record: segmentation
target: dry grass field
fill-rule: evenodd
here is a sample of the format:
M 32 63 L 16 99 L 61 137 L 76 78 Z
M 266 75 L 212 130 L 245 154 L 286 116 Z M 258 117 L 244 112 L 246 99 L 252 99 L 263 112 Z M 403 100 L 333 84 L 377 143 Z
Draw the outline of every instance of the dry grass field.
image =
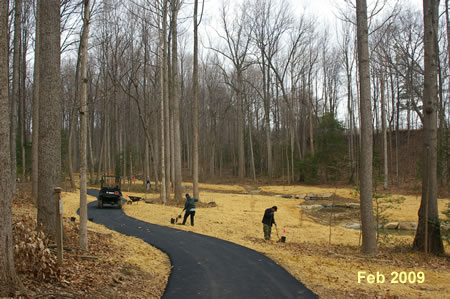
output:
M 397 296 L 401 298 L 449 298 L 450 290 L 450 262 L 448 257 L 429 257 L 425 261 L 423 253 L 410 251 L 413 235 L 401 235 L 391 236 L 389 242 L 383 243 L 376 257 L 368 258 L 361 255 L 359 249 L 360 236 L 359 231 L 336 226 L 321 224 L 308 217 L 302 210 L 302 199 L 276 197 L 275 194 L 288 194 L 292 195 L 314 193 L 318 194 L 333 193 L 354 201 L 354 191 L 350 189 L 323 188 L 304 186 L 262 186 L 257 191 L 257 187 L 204 184 L 200 184 L 201 194 L 196 214 L 194 227 L 170 224 L 170 218 L 178 216 L 183 206 L 183 202 L 165 205 L 159 204 L 159 194 L 149 194 L 124 192 L 124 196 L 129 195 L 140 196 L 153 203 L 140 202 L 124 206 L 125 213 L 133 217 L 153 223 L 224 239 L 253 249 L 263 253 L 270 257 L 323 298 L 371 298 Z M 389 221 L 416 221 L 420 201 L 414 196 L 405 196 L 405 201 L 392 211 L 389 217 Z M 278 225 L 278 235 L 274 228 L 272 232 L 272 242 L 264 241 L 261 220 L 264 209 L 277 204 L 278 208 L 275 218 Z M 372 283 L 361 275 L 377 274 L 385 276 L 385 282 Z M 448 198 L 439 200 L 440 211 L 449 202 Z M 286 244 L 276 241 L 282 236 L 286 236 Z M 208 202 L 215 202 L 217 207 L 209 207 Z M 419 275 L 423 282 L 417 283 Z M 395 277 L 396 273 L 400 274 L 399 279 Z M 248 189 L 254 190 L 247 194 Z M 361 276 L 358 282 L 358 272 Z

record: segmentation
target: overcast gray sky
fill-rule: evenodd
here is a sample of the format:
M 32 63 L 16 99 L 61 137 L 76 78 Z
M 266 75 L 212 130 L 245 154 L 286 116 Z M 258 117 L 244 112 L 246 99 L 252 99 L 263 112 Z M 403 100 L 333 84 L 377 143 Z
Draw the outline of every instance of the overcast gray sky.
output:
M 318 22 L 333 29 L 336 25 L 337 20 L 336 15 L 339 14 L 338 9 L 346 6 L 345 0 L 282 0 L 282 2 L 288 4 L 292 7 L 292 11 L 294 15 L 300 15 L 306 13 L 307 15 L 316 17 Z M 219 14 L 222 3 L 224 1 L 228 2 L 230 6 L 230 12 L 233 12 L 232 7 L 244 1 L 242 0 L 205 0 L 204 17 L 202 25 L 199 30 L 203 30 L 203 34 L 210 31 L 212 27 L 218 27 Z M 414 6 L 421 10 L 422 7 L 422 0 L 398 0 L 400 5 Z M 393 5 L 396 0 L 388 0 L 388 5 Z M 374 0 L 368 0 L 369 5 L 374 2 Z M 199 0 L 200 4 L 201 6 L 201 0 Z

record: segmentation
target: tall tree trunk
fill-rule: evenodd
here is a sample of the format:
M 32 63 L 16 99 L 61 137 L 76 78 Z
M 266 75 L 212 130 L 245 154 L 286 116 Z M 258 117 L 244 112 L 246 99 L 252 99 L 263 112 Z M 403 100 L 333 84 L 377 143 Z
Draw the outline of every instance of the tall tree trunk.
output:
M 353 119 L 354 111 L 353 107 L 352 90 L 352 82 L 351 73 L 349 65 L 348 58 L 346 58 L 346 64 L 345 62 L 346 67 L 347 81 L 347 103 L 349 119 L 349 158 L 351 175 L 350 178 L 350 183 L 354 183 L 355 156 L 354 153 L 354 136 L 353 138 L 354 130 L 354 124 Z
M 90 182 L 91 185 L 94 184 L 94 176 L 95 158 L 93 152 L 93 134 L 94 136 L 93 129 L 93 118 L 94 113 L 89 113 L 87 129 L 88 157 L 89 164 Z
M 265 132 L 266 137 L 267 155 L 267 166 L 268 176 L 270 180 L 273 175 L 273 166 L 272 143 L 271 137 L 270 116 L 270 86 L 269 79 L 270 75 L 268 74 L 269 70 L 265 63 L 265 56 L 262 52 L 262 62 L 263 84 L 264 110 Z
M 26 107 L 25 103 L 27 95 L 26 81 L 27 77 L 27 63 L 28 39 L 28 33 L 27 24 L 23 24 L 24 26 L 22 37 L 22 58 L 21 65 L 22 69 L 21 74 L 21 94 L 19 104 L 19 117 L 18 121 L 20 138 L 21 167 L 21 181 L 25 181 L 26 177 L 26 154 L 25 150 L 26 140 L 25 114 Z M 23 17 L 24 23 L 28 15 L 30 5 L 26 4 L 24 11 Z
M 39 52 L 39 40 L 40 42 L 39 33 L 39 18 L 36 19 L 35 50 L 35 55 L 33 79 L 33 97 L 32 120 L 32 173 L 31 177 L 32 183 L 32 198 L 34 203 L 37 204 L 38 192 L 38 148 L 39 112 L 39 59 L 40 61 Z M 36 13 L 38 16 L 39 5 L 36 6 L 37 11 Z
M 128 187 L 128 191 L 130 191 L 130 189 L 132 182 L 132 175 L 133 177 L 132 168 L 132 153 L 131 142 L 132 138 L 131 136 L 132 132 L 131 121 L 131 114 L 132 116 L 131 109 L 131 98 L 132 97 L 128 96 L 128 122 L 127 120 L 128 125 L 127 140 L 128 160 L 129 166 L 128 164 L 129 170 L 128 182 L 129 181 Z
M 81 132 L 80 137 L 80 246 L 82 250 L 88 250 L 87 218 L 87 141 L 87 118 L 88 114 L 87 95 L 87 86 L 88 82 L 87 75 L 88 41 L 89 33 L 90 11 L 90 0 L 84 0 L 84 6 L 83 29 L 80 45 L 80 52 L 79 56 L 80 60 L 80 74 L 81 78 L 80 101 L 80 128 Z
M 39 54 L 39 80 L 40 84 L 39 91 L 39 166 L 38 207 L 37 219 L 38 223 L 43 223 L 45 231 L 55 237 L 56 229 L 56 215 L 55 206 L 56 198 L 54 192 L 55 187 L 60 186 L 61 176 L 61 100 L 60 77 L 60 0 L 38 0 L 39 10 Z
M 8 103 L 9 101 L 9 92 L 8 39 L 8 1 L 1 1 L 0 4 L 0 115 L 3 115 L 0 119 L 0 138 L 3 142 L 0 142 L 0 270 L 0 297 L 6 297 L 15 296 L 17 291 L 22 291 L 23 287 L 15 270 L 14 257 L 14 242 L 12 234 L 12 200 L 13 194 L 11 184 L 11 176 L 10 135 Z
M 108 153 L 107 149 L 108 147 L 107 130 L 107 121 L 108 117 L 107 112 L 107 104 L 106 106 L 107 97 L 105 93 L 103 100 L 103 133 L 103 139 L 102 143 L 103 145 L 102 160 L 102 164 L 101 162 L 103 172 L 102 175 L 106 175 L 107 173 L 107 157 Z M 106 82 L 105 80 L 105 91 L 107 91 Z M 124 177 L 125 175 L 125 168 L 124 171 Z M 105 78 L 106 80 L 106 75 Z M 124 158 L 125 160 L 125 155 Z
M 253 141 L 252 134 L 252 116 L 251 105 L 249 105 L 248 115 L 249 133 L 249 144 L 250 150 L 251 166 L 253 181 L 256 182 L 256 173 L 254 157 Z
M 423 119 L 424 137 L 423 169 L 422 182 L 422 195 L 421 204 L 419 210 L 419 221 L 413 245 L 415 249 L 428 251 L 434 254 L 444 254 L 444 249 L 440 231 L 440 227 L 437 200 L 437 94 L 437 55 L 436 42 L 438 34 L 438 18 L 439 0 L 423 0 L 424 27 L 424 86 L 423 99 L 424 115 Z
M 166 30 L 167 10 L 167 0 L 163 0 L 162 8 L 163 20 L 161 25 L 160 21 L 158 16 L 158 23 L 163 27 L 159 29 L 159 55 L 160 59 L 159 63 L 160 67 L 160 114 L 161 125 L 160 123 L 161 131 L 161 153 L 160 151 L 161 159 L 161 198 L 164 204 L 166 204 L 168 198 L 167 189 L 168 181 L 167 183 L 166 164 L 166 149 L 165 126 L 165 106 L 164 104 L 166 95 L 165 80 L 165 75 L 167 66 L 166 59 L 166 36 L 167 28 Z
M 313 106 L 311 90 L 311 69 L 308 73 L 308 95 L 307 93 L 308 102 L 309 122 L 309 127 L 310 143 L 310 147 L 311 155 L 313 156 L 315 155 L 314 138 L 313 116 Z
M 400 119 L 400 103 L 401 99 L 400 95 L 401 95 L 400 85 L 400 81 L 397 74 L 397 91 L 396 112 L 396 136 L 395 140 L 396 154 L 396 181 L 398 185 L 400 183 L 399 172 L 399 139 L 400 129 L 399 125 Z
M 69 123 L 68 148 L 67 150 L 68 162 L 68 170 L 71 184 L 71 188 L 73 191 L 76 187 L 73 171 L 73 165 L 74 147 L 73 143 L 74 139 L 74 132 L 78 122 L 77 111 L 79 97 L 80 71 L 80 54 L 77 59 L 77 62 L 75 76 L 75 80 L 74 84 L 75 88 L 74 96 L 72 105 Z M 81 50 L 81 46 L 80 44 L 79 53 Z
M 102 138 L 101 148 L 100 149 L 100 153 L 98 157 L 98 163 L 97 172 L 96 183 L 98 183 L 101 175 L 103 160 L 105 159 L 103 159 L 105 144 L 105 140 L 106 139 Z
M 159 147 L 158 138 L 158 134 L 152 134 L 152 135 L 157 137 L 153 138 L 150 138 L 149 142 L 150 148 L 150 153 L 152 162 L 155 185 L 155 190 L 158 190 L 159 179 L 158 174 L 159 164 L 160 166 L 159 157 L 159 150 L 158 152 Z M 153 117 L 154 127 L 157 128 L 157 117 Z
M 144 125 L 144 132 L 146 135 L 146 139 L 144 143 L 144 176 L 143 181 L 146 186 L 147 180 L 150 181 L 150 168 L 149 139 L 148 137 L 150 128 L 149 115 L 149 99 L 147 91 L 147 86 L 148 82 L 147 77 L 148 55 L 148 33 L 143 25 L 143 31 L 142 29 L 144 51 L 143 56 L 144 54 L 143 77 L 143 89 L 144 111 L 144 121 L 143 119 Z
M 172 86 L 173 106 L 174 128 L 174 171 L 175 169 L 174 196 L 175 200 L 182 200 L 182 172 L 181 149 L 180 117 L 180 102 L 178 88 L 178 61 L 177 57 L 178 53 L 177 45 L 178 45 L 177 37 L 178 33 L 177 28 L 177 17 L 180 6 L 179 0 L 174 0 L 172 6 L 172 54 Z
M 290 120 L 289 124 L 290 128 L 289 127 L 290 137 L 290 158 L 291 176 L 288 176 L 289 180 L 289 184 L 293 183 L 295 179 L 294 170 L 294 161 L 295 141 L 295 125 L 294 106 L 292 102 L 291 108 L 289 112 L 290 116 Z
M 237 126 L 238 136 L 237 134 L 238 142 L 238 177 L 242 180 L 245 176 L 245 159 L 244 136 L 244 125 L 245 119 L 243 111 L 244 103 L 243 105 L 242 82 L 242 74 L 240 70 L 237 70 L 237 88 L 236 92 L 237 104 Z
M 111 140 L 111 127 L 113 122 L 112 120 L 113 116 L 112 114 L 113 112 L 111 107 L 106 107 L 105 109 L 107 110 L 106 125 L 105 129 L 106 133 L 106 137 L 105 150 L 106 155 L 104 156 L 105 160 L 105 166 L 106 174 L 108 175 L 112 175 L 111 160 L 112 160 L 111 155 L 111 145 L 112 147 Z
M 373 150 L 372 127 L 372 121 L 370 79 L 369 54 L 368 47 L 367 3 L 366 0 L 358 0 L 356 3 L 357 27 L 357 41 L 360 83 L 360 99 L 361 121 L 361 146 L 360 199 L 362 238 L 362 253 L 366 255 L 375 255 L 377 251 L 376 233 L 373 214 L 372 191 L 372 170 Z
M 78 123 L 78 119 L 76 115 L 76 108 L 77 104 L 78 92 L 75 92 L 74 103 L 73 101 L 71 109 L 70 118 L 68 140 L 67 157 L 68 169 L 71 185 L 71 189 L 73 190 L 76 188 L 74 176 L 73 171 L 73 156 L 74 150 L 73 152 L 74 145 L 73 147 L 74 132 L 76 124 L 77 121 Z M 75 83 L 75 89 L 78 89 L 78 82 L 79 82 L 76 78 Z M 77 64 L 77 69 L 79 68 L 79 64 Z M 78 69 L 76 72 L 78 73 Z
M 193 167 L 192 165 L 193 173 L 193 192 L 195 198 L 199 198 L 199 137 L 199 129 L 198 123 L 199 119 L 198 106 L 198 86 L 199 82 L 198 73 L 198 26 L 199 24 L 197 19 L 198 11 L 198 0 L 194 0 L 194 15 L 193 19 L 194 25 L 194 33 L 193 74 L 193 119 L 192 117 L 193 125 L 193 138 L 192 142 L 193 148 L 192 159 Z
M 440 113 L 441 117 L 440 118 L 440 126 L 439 128 L 440 132 L 439 137 L 440 135 L 440 141 L 444 150 L 450 147 L 448 134 L 446 129 L 448 128 L 448 124 L 445 120 L 445 106 L 445 102 L 443 98 L 441 98 Z M 450 27 L 449 4 L 449 0 L 446 0 L 445 6 L 446 24 L 447 48 L 447 55 L 448 71 L 450 71 Z M 450 175 L 449 171 L 450 169 L 450 158 L 448 153 L 443 162 L 444 164 L 442 178 L 442 184 L 448 184 L 449 179 Z M 448 79 L 448 84 L 450 84 L 450 76 Z
M 173 182 L 171 180 L 171 161 L 170 150 L 171 146 L 170 141 L 170 125 L 169 84 L 169 62 L 168 51 L 169 53 L 168 36 L 169 36 L 167 28 L 168 8 L 168 0 L 164 0 L 163 15 L 163 49 L 164 71 L 163 75 L 164 101 L 164 131 L 165 149 L 164 153 L 165 157 L 165 161 L 166 191 L 166 195 L 169 200 L 170 196 L 171 188 Z
M 382 129 L 383 145 L 383 164 L 384 174 L 383 176 L 384 182 L 383 186 L 384 190 L 388 190 L 388 152 L 387 148 L 388 148 L 387 140 L 386 117 L 386 112 L 385 89 L 385 83 L 384 74 L 380 74 L 380 83 L 381 101 L 380 106 L 381 104 L 380 110 L 381 108 L 381 125 Z
M 16 170 L 17 166 L 16 151 L 17 121 L 17 105 L 20 100 L 20 60 L 21 54 L 22 16 L 22 0 L 15 0 L 14 27 L 14 43 L 13 66 L 13 86 L 11 102 L 11 123 L 10 144 L 11 148 L 10 152 L 11 158 L 11 186 L 14 195 L 16 192 Z
M 115 172 L 115 176 L 120 176 L 121 174 L 119 170 L 121 161 L 120 162 L 121 149 L 120 138 L 121 126 L 119 110 L 117 102 L 117 88 L 116 83 L 113 89 L 114 112 L 114 119 L 115 117 L 114 126 L 114 162 L 115 166 L 114 168 Z
M 449 4 L 449 0 L 445 0 L 445 7 L 446 23 L 446 27 L 447 45 L 447 53 L 448 65 L 450 71 L 450 23 Z M 449 80 L 450 82 L 450 77 Z

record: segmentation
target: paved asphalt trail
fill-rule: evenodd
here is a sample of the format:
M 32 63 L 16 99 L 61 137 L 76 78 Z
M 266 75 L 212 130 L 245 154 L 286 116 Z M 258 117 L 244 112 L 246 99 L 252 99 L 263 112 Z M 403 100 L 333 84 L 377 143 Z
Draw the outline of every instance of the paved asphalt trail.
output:
M 102 209 L 97 209 L 97 201 L 88 204 L 88 216 L 93 222 L 102 224 L 111 229 L 123 234 L 139 238 L 167 253 L 172 263 L 172 271 L 163 298 L 204 298 L 213 299 L 230 298 L 318 298 L 315 294 L 298 281 L 285 270 L 270 259 L 255 251 L 230 242 L 211 237 L 148 223 L 129 217 L 122 210 L 107 206 Z M 97 196 L 98 190 L 89 190 L 88 195 Z

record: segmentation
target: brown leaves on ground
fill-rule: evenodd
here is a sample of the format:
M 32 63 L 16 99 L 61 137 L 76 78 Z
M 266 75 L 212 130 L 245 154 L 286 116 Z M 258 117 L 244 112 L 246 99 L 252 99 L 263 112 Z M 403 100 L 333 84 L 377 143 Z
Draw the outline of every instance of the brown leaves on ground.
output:
M 60 268 L 56 263 L 56 249 L 54 244 L 49 244 L 49 240 L 42 231 L 36 231 L 35 209 L 29 198 L 27 200 L 21 199 L 14 199 L 13 219 L 15 225 L 14 234 L 17 244 L 15 258 L 18 272 L 27 290 L 27 294 L 17 294 L 22 297 L 45 298 L 55 298 L 59 297 L 76 298 L 158 298 L 162 296 L 167 282 L 156 279 L 152 273 L 145 272 L 135 265 L 124 261 L 129 250 L 123 245 L 118 247 L 115 242 L 111 242 L 112 234 L 105 233 L 100 231 L 89 231 L 89 252 L 84 251 L 79 248 L 79 224 L 64 217 L 64 262 Z
M 44 281 L 58 279 L 60 275 L 60 269 L 57 264 L 56 256 L 50 252 L 48 247 L 50 240 L 43 231 L 41 227 L 35 228 L 36 222 L 31 216 L 23 216 L 21 220 L 13 225 L 14 246 L 15 264 L 17 271 L 33 276 L 37 280 Z

